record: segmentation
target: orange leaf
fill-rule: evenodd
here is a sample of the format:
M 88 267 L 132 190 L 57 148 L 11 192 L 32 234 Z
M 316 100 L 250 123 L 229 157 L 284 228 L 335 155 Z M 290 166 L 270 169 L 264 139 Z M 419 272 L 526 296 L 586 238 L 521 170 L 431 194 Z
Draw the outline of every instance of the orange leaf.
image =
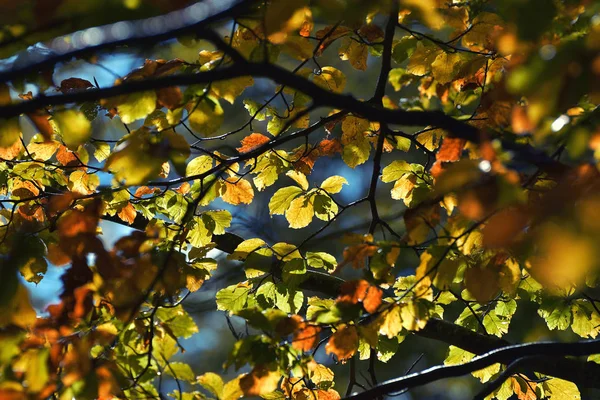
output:
M 235 177 L 229 177 L 227 180 L 222 182 L 221 193 L 222 200 L 230 204 L 237 205 L 242 203 L 247 204 L 251 203 L 254 197 L 254 192 L 250 183 L 246 180 Z
M 383 291 L 378 287 L 374 286 L 370 286 L 366 296 L 363 300 L 363 306 L 367 312 L 371 313 L 375 313 L 381 304 L 382 300 Z
M 66 166 L 78 165 L 79 161 L 76 156 L 74 152 L 70 151 L 66 146 L 62 145 L 60 145 L 58 151 L 56 155 L 56 157 L 58 161 L 61 165 Z
M 280 374 L 275 371 L 271 371 L 264 366 L 255 366 L 251 372 L 243 376 L 240 380 L 240 386 L 245 396 L 259 396 L 262 394 L 270 393 L 277 389 L 277 385 L 280 377 Z
M 356 280 L 354 281 L 349 281 L 344 283 L 341 288 L 341 293 L 337 300 L 338 303 L 346 303 L 355 304 L 362 303 L 366 311 L 370 313 L 375 312 L 381 303 L 381 298 L 383 293 L 378 287 L 370 285 L 366 280 Z
M 147 186 L 139 186 L 134 195 L 134 197 L 140 198 L 144 196 L 144 195 L 153 194 L 155 193 L 156 189 L 157 188 L 150 188 Z
M 370 285 L 366 280 L 355 280 L 345 282 L 341 287 L 341 293 L 337 300 L 338 303 L 345 303 L 356 304 L 363 301 L 366 295 Z
M 312 389 L 304 388 L 299 391 L 295 394 L 294 400 L 340 400 L 341 398 L 339 394 L 336 390 L 332 389 L 325 390 L 321 389 Z
M 303 328 L 295 332 L 293 336 L 292 347 L 298 350 L 306 352 L 311 350 L 317 345 L 319 338 L 320 328 L 312 325 L 308 325 L 304 322 Z
M 247 153 L 257 148 L 270 141 L 268 137 L 259 133 L 252 133 L 241 141 L 242 146 L 237 148 L 238 153 Z
M 11 160 L 17 157 L 21 152 L 24 148 L 23 144 L 22 144 L 21 140 L 18 140 L 8 147 L 0 147 L 0 157 L 4 160 Z
M 356 327 L 352 325 L 350 326 L 344 325 L 333 334 L 326 345 L 326 354 L 333 354 L 342 362 L 352 357 L 355 353 L 358 347 L 359 339 Z
M 119 218 L 130 225 L 133 224 L 134 221 L 136 217 L 137 213 L 135 209 L 131 203 L 128 203 L 126 206 L 121 209 L 118 213 Z
M 439 150 L 436 156 L 436 160 L 445 162 L 450 161 L 459 161 L 463 149 L 466 143 L 466 139 L 457 138 L 445 137 Z

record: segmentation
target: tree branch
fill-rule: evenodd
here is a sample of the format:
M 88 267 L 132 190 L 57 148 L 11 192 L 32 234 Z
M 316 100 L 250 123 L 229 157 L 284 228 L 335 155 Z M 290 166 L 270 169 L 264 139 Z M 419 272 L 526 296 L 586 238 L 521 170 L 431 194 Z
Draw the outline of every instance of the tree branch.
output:
M 350 95 L 338 94 L 326 90 L 298 75 L 279 66 L 266 63 L 246 62 L 245 63 L 189 75 L 178 75 L 127 82 L 113 87 L 87 90 L 81 92 L 56 95 L 39 95 L 30 100 L 0 107 L 0 118 L 8 118 L 31 112 L 49 106 L 92 101 L 127 94 L 175 86 L 185 86 L 226 80 L 244 76 L 264 77 L 286 86 L 299 90 L 312 98 L 316 107 L 330 107 L 344 110 L 373 121 L 389 124 L 408 126 L 427 126 L 432 125 L 447 130 L 451 136 L 463 138 L 475 143 L 480 143 L 482 138 L 477 128 L 464 122 L 453 118 L 440 111 L 418 111 L 390 110 L 361 101 Z M 561 163 L 529 145 L 502 140 L 504 147 L 514 152 L 520 159 L 549 172 L 562 172 L 567 168 Z
M 583 356 L 600 352 L 600 339 L 593 340 L 570 343 L 556 342 L 542 342 L 507 346 L 476 357 L 467 363 L 449 366 L 438 366 L 406 376 L 386 381 L 366 391 L 347 397 L 348 400 L 369 400 L 375 397 L 427 384 L 442 379 L 461 376 L 487 367 L 498 362 L 510 364 L 518 359 L 531 356 L 535 358 L 525 358 L 518 366 L 534 368 L 538 363 L 538 355 L 559 356 Z
M 188 34 L 197 34 L 207 25 L 215 21 L 230 17 L 234 17 L 251 5 L 255 0 L 204 0 L 182 9 L 164 15 L 141 20 L 129 21 L 121 21 L 103 26 L 90 28 L 59 37 L 48 43 L 48 51 L 46 55 L 28 53 L 27 50 L 17 54 L 19 66 L 0 73 L 0 82 L 10 81 L 41 70 L 51 67 L 57 63 L 67 61 L 75 57 L 80 57 L 86 54 L 126 45 L 147 46 L 175 37 Z

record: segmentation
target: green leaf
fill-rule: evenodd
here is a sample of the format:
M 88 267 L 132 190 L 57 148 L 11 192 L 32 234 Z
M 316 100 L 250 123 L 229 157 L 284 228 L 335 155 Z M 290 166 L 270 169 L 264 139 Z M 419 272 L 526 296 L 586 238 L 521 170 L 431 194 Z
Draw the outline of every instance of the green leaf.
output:
M 199 175 L 204 173 L 212 168 L 213 164 L 213 158 L 207 155 L 203 155 L 198 157 L 197 157 L 190 161 L 186 167 L 186 174 L 185 172 L 186 177 Z
M 396 63 L 400 64 L 406 60 L 411 56 L 415 49 L 417 45 L 418 41 L 415 37 L 411 36 L 405 36 L 394 45 L 392 53 L 392 58 Z
M 189 382 L 195 381 L 195 375 L 189 365 L 185 363 L 179 362 L 169 362 L 168 366 L 165 366 L 164 370 L 167 374 L 172 376 L 177 379 Z
M 296 314 L 300 309 L 304 301 L 304 295 L 301 291 L 297 291 L 293 290 L 282 284 L 276 284 L 276 296 L 275 305 L 281 310 L 287 313 L 291 313 Z
M 193 320 L 180 304 L 179 306 L 170 308 L 159 308 L 155 316 L 166 325 L 167 325 L 174 335 L 177 337 L 190 338 L 193 334 L 198 332 L 198 328 Z
M 217 309 L 223 311 L 229 311 L 230 313 L 234 313 L 240 311 L 246 306 L 251 289 L 249 285 L 242 283 L 229 286 L 217 292 L 216 297 Z
M 542 301 L 537 313 L 545 320 L 549 329 L 554 330 L 554 329 L 563 330 L 567 329 L 571 325 L 572 315 L 571 307 L 568 300 L 560 298 L 547 298 Z
M 64 142 L 67 147 L 72 150 L 76 150 L 81 145 L 87 142 L 91 136 L 91 123 L 85 116 L 83 113 L 73 110 L 65 110 L 65 111 L 58 113 L 54 116 L 54 120 L 59 128 Z
M 324 268 L 329 271 L 334 270 L 337 265 L 337 261 L 335 257 L 327 253 L 323 252 L 307 252 L 306 257 L 308 265 L 314 268 Z

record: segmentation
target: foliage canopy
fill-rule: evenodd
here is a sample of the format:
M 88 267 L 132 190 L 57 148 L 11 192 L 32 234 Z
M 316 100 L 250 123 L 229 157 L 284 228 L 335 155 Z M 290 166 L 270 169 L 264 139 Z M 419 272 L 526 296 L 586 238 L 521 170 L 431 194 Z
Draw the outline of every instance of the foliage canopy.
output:
M 192 2 L 157 0 L 22 1 L 1 3 L 0 74 L 0 398 L 110 399 L 115 398 L 236 399 L 243 396 L 271 399 L 373 399 L 454 376 L 472 374 L 484 384 L 475 387 L 478 399 L 575 399 L 600 388 L 600 289 L 599 285 L 600 195 L 600 3 L 583 0 L 484 1 L 400 0 L 229 0 Z M 199 374 L 182 356 L 188 339 L 203 333 L 191 311 L 194 298 L 207 292 L 236 337 L 223 368 Z M 376 378 L 382 364 L 412 353 L 402 342 L 416 337 L 447 344 L 443 366 L 381 382 Z M 52 268 L 62 270 L 60 299 L 41 310 L 33 308 L 30 293 Z M 347 364 L 343 389 L 331 360 Z M 113 223 L 131 227 L 114 240 L 102 232 L 115 232 Z M 116 75 L 99 82 L 95 75 Z M 514 328 L 519 314 L 527 321 Z

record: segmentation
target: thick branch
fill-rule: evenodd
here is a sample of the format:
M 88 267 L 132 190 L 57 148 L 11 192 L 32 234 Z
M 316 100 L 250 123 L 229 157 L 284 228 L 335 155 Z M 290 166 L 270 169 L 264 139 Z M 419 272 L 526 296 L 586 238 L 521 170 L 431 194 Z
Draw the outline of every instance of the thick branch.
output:
M 510 364 L 514 361 L 523 357 L 545 355 L 556 357 L 561 356 L 584 356 L 600 352 L 600 339 L 570 343 L 556 342 L 542 342 L 507 346 L 479 356 L 464 364 L 448 366 L 438 366 L 406 376 L 389 380 L 361 393 L 347 397 L 347 399 L 358 400 L 367 400 L 379 396 L 430 383 L 442 379 L 461 376 L 484 368 L 498 362 Z M 520 365 L 523 367 L 536 368 L 538 363 L 538 357 L 524 360 Z
M 256 63 L 244 61 L 231 66 L 189 75 L 178 75 L 127 82 L 113 87 L 89 90 L 76 93 L 37 96 L 30 100 L 0 107 L 0 118 L 8 118 L 35 111 L 48 106 L 93 101 L 138 92 L 174 86 L 184 86 L 221 81 L 243 76 L 249 76 L 269 78 L 278 83 L 303 92 L 312 98 L 316 107 L 323 106 L 340 109 L 380 123 L 408 126 L 434 126 L 445 129 L 453 136 L 463 138 L 475 143 L 481 142 L 482 138 L 477 128 L 464 122 L 453 118 L 440 111 L 411 111 L 386 109 L 357 99 L 350 95 L 333 93 L 296 74 L 277 65 L 266 63 Z M 504 147 L 514 152 L 519 158 L 548 172 L 561 172 L 565 170 L 565 166 L 531 146 L 503 140 Z

